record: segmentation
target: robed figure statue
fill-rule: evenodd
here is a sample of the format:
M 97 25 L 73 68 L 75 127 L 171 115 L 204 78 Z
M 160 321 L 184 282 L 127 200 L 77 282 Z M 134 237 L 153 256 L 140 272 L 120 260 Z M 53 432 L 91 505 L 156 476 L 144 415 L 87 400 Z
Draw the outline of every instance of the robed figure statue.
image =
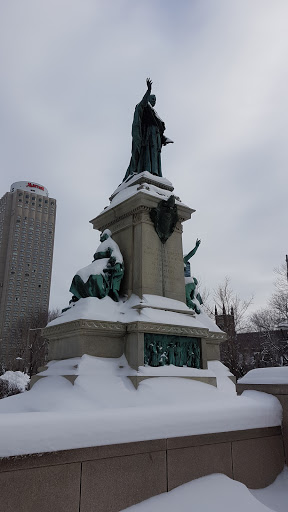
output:
M 143 98 L 140 103 L 136 105 L 134 115 L 132 127 L 132 153 L 130 163 L 123 181 L 133 174 L 140 173 L 147 171 L 157 176 L 162 177 L 161 164 L 161 147 L 173 142 L 164 135 L 165 125 L 154 109 L 156 102 L 156 96 L 151 94 L 152 81 L 147 77 L 147 90 Z

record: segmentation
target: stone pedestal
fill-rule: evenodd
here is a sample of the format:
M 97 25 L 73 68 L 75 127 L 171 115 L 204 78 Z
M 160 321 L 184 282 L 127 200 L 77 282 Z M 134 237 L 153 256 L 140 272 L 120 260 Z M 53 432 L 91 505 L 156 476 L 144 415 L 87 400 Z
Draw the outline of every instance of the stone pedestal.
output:
M 124 353 L 130 366 L 137 371 L 139 366 L 144 366 L 144 346 L 145 334 L 163 335 L 171 336 L 176 342 L 186 338 L 199 340 L 201 359 L 200 368 L 207 369 L 207 360 L 217 359 L 220 343 L 226 339 L 226 333 L 212 332 L 205 328 L 199 328 L 180 325 L 149 322 L 137 322 L 125 323 L 94 320 L 76 320 L 44 328 L 43 335 L 49 339 L 49 345 L 48 360 L 57 360 L 80 357 L 84 354 L 99 357 L 118 358 Z
M 119 358 L 124 352 L 126 328 L 125 324 L 117 322 L 112 322 L 80 319 L 70 322 L 62 323 L 57 325 L 45 328 L 43 335 L 49 339 L 48 360 L 57 360 L 80 357 L 84 354 L 99 357 Z
M 55 360 L 79 357 L 85 354 L 100 357 L 118 358 L 124 353 L 132 369 L 137 370 L 146 363 L 153 366 L 169 364 L 207 369 L 207 360 L 220 359 L 219 345 L 227 336 L 221 332 L 213 332 L 197 321 L 197 315 L 186 306 L 182 237 L 182 223 L 190 218 L 194 210 L 185 205 L 175 195 L 178 219 L 174 230 L 165 243 L 161 242 L 150 216 L 151 210 L 157 207 L 162 200 L 166 201 L 173 193 L 173 188 L 170 182 L 154 177 L 148 173 L 143 173 L 132 178 L 128 184 L 122 184 L 111 197 L 112 201 L 109 207 L 92 220 L 93 228 L 102 232 L 106 229 L 110 229 L 113 238 L 118 245 L 124 260 L 124 277 L 121 284 L 120 295 L 130 297 L 134 295 L 140 298 L 139 303 L 131 307 L 126 317 L 122 316 L 120 320 L 106 315 L 109 321 L 80 319 L 49 326 L 44 330 L 44 334 L 49 340 L 48 360 Z M 169 219 L 170 212 L 175 210 L 172 204 L 171 209 L 167 208 L 162 219 Z M 138 385 L 138 377 L 134 383 Z M 97 319 L 97 304 L 95 315 Z M 150 297 L 150 304 L 146 297 Z M 173 357 L 173 345 L 175 353 Z
M 93 228 L 102 231 L 107 228 L 111 230 L 113 238 L 120 247 L 124 260 L 125 272 L 121 287 L 121 293 L 129 296 L 133 293 L 141 298 L 145 294 L 157 295 L 178 300 L 185 303 L 185 287 L 183 267 L 182 223 L 191 218 L 191 214 L 196 211 L 181 203 L 177 203 L 179 220 L 173 233 L 164 244 L 160 241 L 150 217 L 150 211 L 158 206 L 160 200 L 167 199 L 167 195 L 161 196 L 150 195 L 142 190 L 143 186 L 139 177 L 139 182 L 133 182 L 133 186 L 139 187 L 138 192 L 114 207 L 111 206 L 91 221 Z M 173 192 L 169 189 L 169 194 Z

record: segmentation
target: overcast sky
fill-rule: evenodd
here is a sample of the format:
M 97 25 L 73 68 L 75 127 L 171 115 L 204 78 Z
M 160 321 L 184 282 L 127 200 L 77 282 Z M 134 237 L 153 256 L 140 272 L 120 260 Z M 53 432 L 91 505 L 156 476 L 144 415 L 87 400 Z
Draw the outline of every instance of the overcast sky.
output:
M 146 90 L 146 77 L 151 77 L 157 100 L 156 109 L 166 124 L 166 133 L 175 143 L 162 149 L 162 174 L 173 183 L 176 195 L 196 211 L 184 225 L 183 244 L 186 252 L 193 248 L 196 238 L 201 238 L 202 244 L 191 262 L 192 273 L 211 291 L 228 275 L 235 290 L 243 299 L 255 294 L 251 311 L 264 306 L 273 288 L 273 269 L 284 261 L 287 251 L 288 135 L 288 4 L 287 0 L 147 0 L 143 2 L 132 0 L 48 0 L 14 0 L 1 3 L 0 12 L 0 131 L 1 197 L 13 182 L 23 180 L 35 181 L 47 187 L 50 196 L 57 199 L 57 217 L 50 307 L 65 307 L 70 299 L 69 287 L 73 276 L 78 269 L 90 263 L 99 242 L 99 234 L 89 223 L 109 202 L 108 198 L 122 180 L 130 160 L 131 146 L 131 127 L 134 109 Z

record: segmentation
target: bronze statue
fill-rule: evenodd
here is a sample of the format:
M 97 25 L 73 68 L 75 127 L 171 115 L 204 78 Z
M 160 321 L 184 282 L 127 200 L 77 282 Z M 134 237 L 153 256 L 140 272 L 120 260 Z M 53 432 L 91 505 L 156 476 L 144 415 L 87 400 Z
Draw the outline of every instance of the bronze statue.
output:
M 123 277 L 124 271 L 123 259 L 118 246 L 115 241 L 111 238 L 111 231 L 107 229 L 100 235 L 100 244 L 95 253 L 93 262 L 89 265 L 78 271 L 74 277 L 71 284 L 70 291 L 73 295 L 72 300 L 74 302 L 81 298 L 94 297 L 101 299 L 109 295 L 115 302 L 119 302 L 119 293 L 121 281 Z
M 195 246 L 192 251 L 183 257 L 184 265 L 185 284 L 186 302 L 187 306 L 198 314 L 202 312 L 195 301 L 196 298 L 201 306 L 203 303 L 201 296 L 197 289 L 198 281 L 195 277 L 191 277 L 190 264 L 189 260 L 196 253 L 201 242 L 202 241 L 197 238 Z
M 161 150 L 163 146 L 174 142 L 164 136 L 165 124 L 154 109 L 156 102 L 156 96 L 151 94 L 152 86 L 152 81 L 147 77 L 147 90 L 143 98 L 140 103 L 136 105 L 134 115 L 132 127 L 132 153 L 130 163 L 123 181 L 125 181 L 129 176 L 147 171 L 157 176 L 162 177 L 161 164 Z
M 183 259 L 184 263 L 184 271 L 185 277 L 190 277 L 191 275 L 190 268 L 190 264 L 189 260 L 194 256 L 197 251 L 201 241 L 202 240 L 198 239 L 196 241 L 195 247 L 186 255 L 185 255 Z

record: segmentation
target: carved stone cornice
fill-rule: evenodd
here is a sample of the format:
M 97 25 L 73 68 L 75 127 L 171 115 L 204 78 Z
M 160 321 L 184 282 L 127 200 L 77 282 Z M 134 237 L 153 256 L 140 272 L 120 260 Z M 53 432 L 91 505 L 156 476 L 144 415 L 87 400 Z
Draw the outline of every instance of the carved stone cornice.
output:
M 43 330 L 43 334 L 49 338 L 71 335 L 71 333 L 82 330 L 87 332 L 91 331 L 104 332 L 119 335 L 125 335 L 126 331 L 128 333 L 134 332 L 166 334 L 199 337 L 204 339 L 208 342 L 219 343 L 225 340 L 227 336 L 226 333 L 216 332 L 212 332 L 205 328 L 194 327 L 150 322 L 139 322 L 125 323 L 94 320 L 79 319 L 72 321 L 63 323 L 48 327 Z
M 142 212 L 149 211 L 153 208 L 158 205 L 159 201 L 166 198 L 159 195 L 159 197 L 146 193 L 142 190 L 139 190 L 136 194 L 113 206 L 111 205 L 96 217 L 90 221 L 93 225 L 94 229 L 103 230 L 119 221 L 131 216 L 138 212 Z M 182 203 L 177 203 L 177 207 L 180 223 L 190 219 L 191 215 L 195 210 L 190 208 Z
M 223 332 L 213 332 L 209 331 L 208 335 L 206 337 L 206 341 L 211 342 L 221 342 L 226 340 L 227 338 L 227 334 Z
M 46 335 L 49 338 L 55 336 L 63 335 L 80 330 L 94 330 L 113 333 L 113 331 L 117 333 L 121 333 L 125 334 L 126 330 L 126 325 L 119 322 L 114 322 L 95 320 L 78 319 L 73 321 L 58 324 L 54 326 L 46 327 L 43 332 L 44 336 Z
M 207 338 L 209 331 L 208 329 L 204 328 L 167 324 L 160 324 L 149 322 L 135 322 L 127 324 L 127 332 L 140 332 L 169 334 L 174 335 L 189 336 Z

